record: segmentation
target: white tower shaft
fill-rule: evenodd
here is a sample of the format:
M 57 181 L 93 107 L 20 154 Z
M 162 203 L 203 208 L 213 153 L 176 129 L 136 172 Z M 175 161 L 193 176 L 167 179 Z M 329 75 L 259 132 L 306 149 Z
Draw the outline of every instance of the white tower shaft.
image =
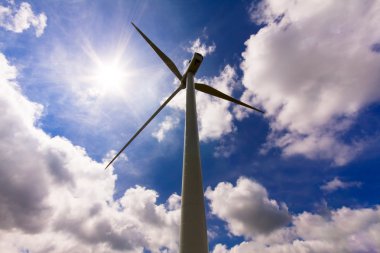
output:
M 153 114 L 121 149 L 107 165 L 106 170 L 115 160 L 151 121 L 182 88 L 186 80 L 186 121 L 184 139 L 184 152 L 183 167 L 182 190 L 181 223 L 180 234 L 180 253 L 208 253 L 207 226 L 206 227 L 205 209 L 202 179 L 197 119 L 196 105 L 195 96 L 195 89 L 205 93 L 246 107 L 259 112 L 264 113 L 263 111 L 240 101 L 210 86 L 200 83 L 194 83 L 194 76 L 203 61 L 203 56 L 195 52 L 191 61 L 183 76 L 172 60 L 161 51 L 136 25 L 132 23 L 135 28 L 177 78 L 180 80 L 180 85 Z
M 203 190 L 201 165 L 199 145 L 196 105 L 194 83 L 194 73 L 188 73 L 186 77 L 186 121 L 184 139 L 184 153 L 183 166 L 182 189 L 181 223 L 180 234 L 180 253 L 208 253 L 208 249 L 207 230 L 205 214 L 204 194 Z

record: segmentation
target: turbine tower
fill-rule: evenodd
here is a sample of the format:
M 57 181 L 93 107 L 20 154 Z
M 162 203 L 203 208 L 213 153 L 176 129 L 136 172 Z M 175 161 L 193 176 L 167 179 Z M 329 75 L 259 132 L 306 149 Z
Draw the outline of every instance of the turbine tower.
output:
M 106 170 L 113 162 L 137 136 L 150 122 L 170 101 L 180 90 L 186 89 L 186 121 L 184 137 L 183 169 L 182 176 L 182 194 L 180 237 L 180 253 L 208 253 L 207 227 L 206 224 L 203 187 L 198 132 L 195 92 L 196 90 L 236 103 L 261 113 L 265 113 L 263 111 L 240 101 L 205 84 L 199 83 L 194 83 L 194 77 L 203 60 L 203 56 L 195 52 L 184 74 L 182 75 L 172 60 L 163 53 L 133 22 L 134 27 L 172 72 L 180 80 L 180 85 L 164 102 L 142 126 L 122 148 L 108 164 Z

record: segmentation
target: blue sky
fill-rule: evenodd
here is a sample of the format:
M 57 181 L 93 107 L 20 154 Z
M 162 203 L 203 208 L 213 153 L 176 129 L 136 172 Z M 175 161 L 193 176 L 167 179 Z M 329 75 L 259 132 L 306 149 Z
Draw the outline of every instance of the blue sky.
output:
M 380 34 L 378 30 L 380 1 L 326 1 L 320 4 L 313 1 L 175 1 L 0 1 L 0 136 L 1 140 L 0 193 L 0 248 L 2 252 L 108 252 L 178 252 L 184 121 L 184 92 L 180 93 L 151 123 L 126 150 L 109 171 L 102 170 L 106 163 L 123 145 L 178 85 L 171 73 L 131 25 L 131 20 L 174 61 L 181 71 L 196 50 L 205 56 L 196 78 L 222 91 L 265 110 L 264 116 L 202 94 L 197 94 L 198 116 L 210 251 L 216 253 L 239 252 L 379 252 L 380 245 L 379 172 L 380 56 L 379 52 Z

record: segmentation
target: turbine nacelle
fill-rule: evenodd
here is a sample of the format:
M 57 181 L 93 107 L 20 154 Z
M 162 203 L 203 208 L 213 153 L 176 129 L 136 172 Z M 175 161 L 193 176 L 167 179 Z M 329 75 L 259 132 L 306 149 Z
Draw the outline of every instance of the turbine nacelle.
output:
M 192 73 L 194 76 L 196 72 L 197 73 L 198 70 L 201 65 L 203 60 L 203 56 L 199 53 L 197 53 L 195 52 L 192 59 L 191 59 L 188 67 L 187 68 L 180 81 L 181 81 L 181 86 L 184 90 L 186 87 L 186 79 L 187 73 Z
M 186 77 L 188 73 L 193 73 L 191 74 L 195 75 L 201 64 L 203 60 L 203 56 L 200 54 L 196 52 L 195 52 L 183 76 L 182 75 L 181 84 L 184 89 L 186 86 Z

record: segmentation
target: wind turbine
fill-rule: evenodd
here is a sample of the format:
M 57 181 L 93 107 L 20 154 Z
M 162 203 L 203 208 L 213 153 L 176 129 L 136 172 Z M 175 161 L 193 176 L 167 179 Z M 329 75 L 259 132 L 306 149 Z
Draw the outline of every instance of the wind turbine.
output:
M 199 143 L 196 108 L 195 91 L 196 90 L 227 100 L 246 107 L 261 113 L 265 113 L 263 111 L 240 101 L 205 84 L 199 83 L 194 83 L 194 77 L 203 60 L 203 56 L 198 53 L 194 54 L 184 74 L 182 75 L 172 60 L 163 53 L 133 22 L 134 27 L 172 72 L 180 80 L 180 85 L 164 102 L 142 126 L 122 148 L 108 164 L 106 170 L 114 161 L 137 136 L 150 122 L 172 99 L 180 90 L 186 89 L 186 121 L 184 137 L 183 171 L 182 180 L 182 196 L 181 215 L 180 238 L 180 253 L 208 253 L 207 227 L 206 223 L 204 201 Z

